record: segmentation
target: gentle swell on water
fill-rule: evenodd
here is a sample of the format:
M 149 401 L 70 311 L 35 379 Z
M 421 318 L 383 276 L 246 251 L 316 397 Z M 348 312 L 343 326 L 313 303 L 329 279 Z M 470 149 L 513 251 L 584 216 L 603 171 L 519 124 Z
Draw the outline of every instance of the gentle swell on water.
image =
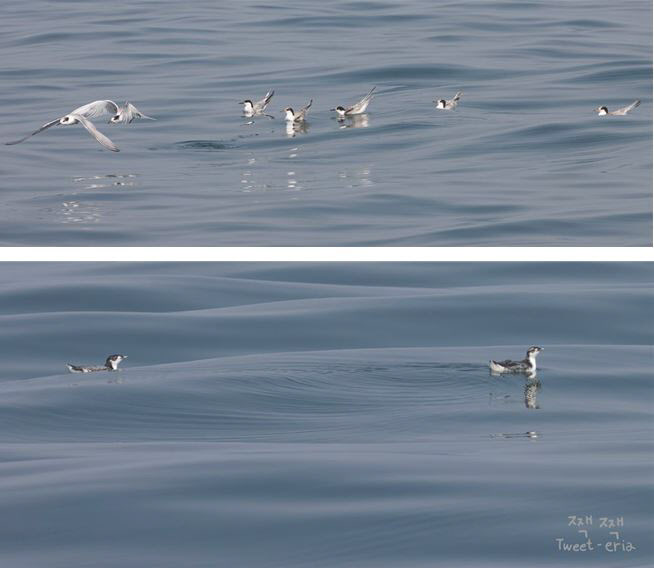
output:
M 653 269 L 647 264 L 541 263 L 361 264 L 193 264 L 5 263 L 0 274 L 0 503 L 3 513 L 0 535 L 0 565 L 13 567 L 271 567 L 584 566 L 646 566 L 652 557 L 652 369 Z M 580 536 L 568 523 L 568 515 L 625 518 L 620 538 L 638 546 L 634 553 L 581 555 L 556 551 L 556 538 L 578 543 Z M 530 342 L 544 346 L 537 380 L 488 374 L 488 358 L 521 357 Z M 120 373 L 65 374 L 65 362 L 95 363 L 111 352 L 129 354 Z M 612 538 L 605 529 L 592 528 L 595 543 Z
M 0 25 L 0 47 L 5 65 L 0 71 L 0 139 L 10 141 L 85 102 L 102 98 L 127 99 L 158 121 L 142 121 L 123 127 L 97 124 L 122 150 L 117 155 L 103 150 L 80 128 L 53 128 L 20 145 L 1 149 L 0 238 L 1 245 L 292 245 L 368 245 L 643 246 L 651 244 L 652 190 L 652 5 L 647 0 L 552 2 L 381 2 L 281 3 L 195 1 L 187 4 L 137 1 L 126 7 L 63 1 L 55 5 L 38 0 L 6 7 Z M 366 120 L 337 122 L 329 108 L 355 102 L 374 85 L 378 87 Z M 274 87 L 269 118 L 243 119 L 238 101 L 261 96 Z M 280 109 L 302 105 L 314 98 L 306 130 L 287 131 Z M 613 109 L 638 98 L 644 103 L 629 116 L 599 118 L 592 110 L 603 103 Z M 101 179 L 117 174 L 134 176 L 132 186 L 81 185 L 75 179 Z M 464 96 L 456 112 L 436 112 L 431 101 L 464 90 Z

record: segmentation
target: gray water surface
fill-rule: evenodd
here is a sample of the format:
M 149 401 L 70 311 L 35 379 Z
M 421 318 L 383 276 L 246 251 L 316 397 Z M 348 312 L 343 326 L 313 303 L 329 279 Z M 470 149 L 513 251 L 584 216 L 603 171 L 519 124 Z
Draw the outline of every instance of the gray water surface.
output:
M 653 518 L 653 269 L 651 264 L 460 263 L 456 264 L 111 264 L 60 263 L 54 264 L 3 264 L 0 285 L 0 564 L 13 567 L 351 567 L 612 567 L 651 566 Z M 637 546 L 632 552 L 558 552 L 556 539 L 585 542 L 577 528 L 568 526 L 570 515 L 594 517 L 590 535 L 596 546 L 620 540 Z M 520 358 L 531 343 L 543 345 L 537 381 L 520 375 L 490 376 L 488 358 Z M 65 363 L 99 363 L 112 352 L 129 354 L 120 373 L 66 374 Z M 624 519 L 617 538 L 600 525 L 601 517 Z
M 38 0 L 5 3 L 0 24 L 0 82 L 0 140 L 13 140 L 89 101 L 100 99 L 129 100 L 158 120 L 122 127 L 97 124 L 122 149 L 118 155 L 104 150 L 79 127 L 53 128 L 20 145 L 0 148 L 0 244 L 36 246 L 222 245 L 611 246 L 651 246 L 652 224 L 652 7 L 648 0 L 460 2 L 294 1 L 277 2 L 149 1 L 98 3 Z M 365 119 L 338 123 L 327 109 L 355 102 L 375 84 L 378 92 Z M 277 91 L 270 108 L 276 119 L 242 120 L 238 100 L 261 97 L 271 87 Z M 279 111 L 286 106 L 299 107 L 314 98 L 306 131 L 287 133 Z M 592 110 L 600 105 L 621 106 L 640 98 L 644 103 L 627 117 L 599 117 Z M 431 100 L 450 97 L 461 88 L 465 93 L 456 112 L 435 111 Z

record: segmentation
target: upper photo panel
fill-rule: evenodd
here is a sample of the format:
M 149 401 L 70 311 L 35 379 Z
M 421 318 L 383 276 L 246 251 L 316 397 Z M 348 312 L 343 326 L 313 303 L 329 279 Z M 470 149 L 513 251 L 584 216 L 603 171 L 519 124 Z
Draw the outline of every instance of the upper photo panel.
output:
M 79 2 L 34 0 L 4 4 L 0 24 L 0 246 L 652 246 L 652 0 L 344 1 L 321 2 L 301 0 Z

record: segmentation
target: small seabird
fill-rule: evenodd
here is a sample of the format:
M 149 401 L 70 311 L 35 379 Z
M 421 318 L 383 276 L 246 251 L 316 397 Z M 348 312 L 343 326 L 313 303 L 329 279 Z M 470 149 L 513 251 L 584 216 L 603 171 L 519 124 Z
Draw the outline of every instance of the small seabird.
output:
M 282 112 L 285 112 L 285 121 L 292 123 L 300 123 L 305 121 L 308 111 L 312 104 L 313 100 L 311 99 L 308 104 L 300 109 L 297 113 L 290 107 L 285 108 Z
M 62 117 L 58 118 L 43 125 L 38 129 L 30 134 L 16 141 L 7 142 L 6 145 L 12 145 L 20 143 L 37 134 L 55 125 L 62 125 L 66 126 L 80 123 L 100 144 L 111 151 L 118 152 L 118 148 L 110 139 L 100 132 L 97 129 L 89 119 L 95 116 L 98 116 L 105 113 L 100 111 L 100 104 L 105 108 L 110 101 L 95 101 L 94 103 L 90 103 L 81 107 Z
M 491 434 L 491 438 L 519 438 L 523 437 L 530 438 L 537 438 L 541 435 L 537 432 L 533 431 L 529 431 L 524 433 L 509 433 Z
M 267 92 L 264 98 L 258 101 L 254 102 L 249 99 L 239 102 L 239 104 L 244 104 L 243 113 L 249 117 L 260 114 L 264 114 L 264 110 L 265 110 L 274 94 L 274 90 L 270 90 L 272 91 Z
M 491 360 L 489 363 L 490 370 L 497 373 L 527 373 L 533 376 L 536 371 L 536 357 L 543 349 L 537 346 L 530 346 L 527 351 L 526 358 L 521 361 L 514 361 L 510 360 L 498 361 Z
M 88 119 L 96 118 L 108 114 L 112 116 L 108 123 L 130 123 L 136 118 L 142 118 L 152 120 L 157 120 L 152 117 L 147 116 L 140 112 L 135 106 L 126 101 L 122 106 L 110 100 L 97 100 L 82 106 L 68 114 L 73 114 L 80 115 Z
M 606 106 L 601 106 L 595 109 L 599 116 L 612 115 L 617 116 L 621 116 L 625 115 L 629 112 L 635 108 L 640 105 L 641 101 L 637 100 L 631 104 L 627 106 L 610 112 Z
M 118 108 L 110 120 L 110 123 L 130 123 L 135 119 L 141 119 L 156 120 L 155 118 L 145 115 L 129 102 L 127 102 L 122 106 L 115 105 L 112 101 L 104 101 L 102 102 L 111 103 Z
M 119 151 L 118 147 L 106 136 L 97 130 L 97 129 L 90 119 L 108 114 L 112 115 L 109 123 L 130 123 L 136 118 L 155 119 L 141 113 L 135 106 L 127 101 L 122 107 L 110 100 L 99 100 L 87 104 L 77 108 L 70 113 L 62 117 L 49 122 L 43 125 L 38 129 L 30 134 L 18 140 L 6 143 L 6 145 L 14 145 L 20 143 L 37 134 L 55 125 L 67 125 L 82 124 L 86 129 L 101 145 L 110 150 L 115 152 Z
M 118 366 L 127 356 L 125 355 L 115 354 L 108 357 L 107 358 L 104 366 L 83 366 L 68 364 L 66 365 L 71 373 L 84 373 L 100 371 L 118 371 Z
M 98 100 L 82 106 L 69 113 L 79 115 L 89 119 L 95 118 L 109 114 L 111 117 L 108 123 L 130 123 L 137 118 L 156 120 L 155 118 L 145 115 L 129 102 L 125 102 L 122 106 L 110 100 Z
M 436 103 L 436 108 L 442 110 L 452 110 L 456 108 L 460 99 L 463 94 L 463 91 L 458 91 L 452 99 L 448 100 L 442 99 L 432 101 Z
M 373 97 L 373 93 L 376 88 L 377 87 L 373 87 L 360 101 L 353 105 L 347 108 L 340 106 L 330 109 L 332 111 L 336 111 L 340 119 L 346 116 L 350 116 L 357 115 L 365 113 L 368 106 Z

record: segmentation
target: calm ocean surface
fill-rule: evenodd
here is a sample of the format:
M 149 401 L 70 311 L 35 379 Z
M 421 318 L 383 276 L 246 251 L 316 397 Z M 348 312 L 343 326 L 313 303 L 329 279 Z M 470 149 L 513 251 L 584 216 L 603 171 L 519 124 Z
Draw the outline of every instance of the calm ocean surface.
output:
M 246 1 L 22 2 L 5 1 L 0 22 L 0 140 L 13 140 L 89 101 L 99 99 L 130 100 L 157 122 L 141 121 L 125 127 L 96 123 L 122 149 L 118 155 L 104 150 L 79 127 L 51 129 L 18 146 L 0 146 L 0 244 L 69 246 L 190 245 L 459 245 L 642 246 L 652 244 L 652 5 L 650 0 L 456 2 L 406 1 L 261 2 Z M 375 84 L 378 92 L 366 120 L 339 124 L 327 109 L 355 102 Z M 238 100 L 262 97 L 269 87 L 276 90 L 270 109 L 277 117 L 245 125 Z M 314 98 L 307 130 L 289 137 L 279 110 L 304 104 Z M 603 103 L 614 109 L 638 98 L 644 103 L 629 116 L 598 118 L 592 110 Z M 463 88 L 463 100 L 455 112 L 435 111 L 431 99 L 451 96 Z
M 14 568 L 223 567 L 607 567 L 651 566 L 653 558 L 653 369 L 654 266 L 645 264 L 116 264 L 3 264 L 0 289 L 0 565 Z M 543 346 L 537 383 L 522 376 L 490 377 L 488 358 L 520 358 L 531 343 Z M 121 373 L 65 374 L 65 362 L 98 363 L 112 352 L 129 354 Z M 570 515 L 594 517 L 590 531 L 594 552 L 558 552 L 556 538 L 572 544 L 587 540 L 567 521 Z M 601 517 L 624 519 L 617 537 L 601 526 Z M 606 552 L 606 542 L 632 543 L 636 550 Z

